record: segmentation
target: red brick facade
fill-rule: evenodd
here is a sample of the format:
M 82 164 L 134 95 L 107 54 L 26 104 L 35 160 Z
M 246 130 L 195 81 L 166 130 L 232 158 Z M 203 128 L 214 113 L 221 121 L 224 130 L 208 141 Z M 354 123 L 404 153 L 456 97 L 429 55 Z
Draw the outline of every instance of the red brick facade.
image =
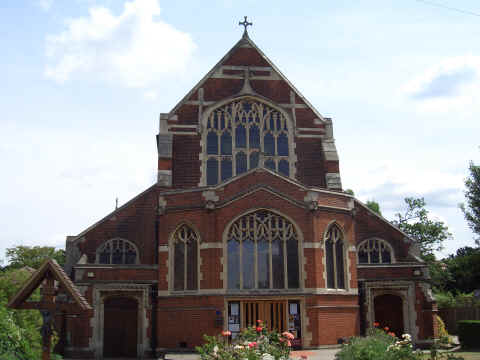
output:
M 67 270 L 94 309 L 93 316 L 67 320 L 65 354 L 74 357 L 104 357 L 109 335 L 104 334 L 106 300 L 113 297 L 133 298 L 137 301 L 136 343 L 138 353 L 121 356 L 149 356 L 164 349 L 191 348 L 202 343 L 203 334 L 214 335 L 225 329 L 247 326 L 249 306 L 275 310 L 278 314 L 270 318 L 271 326 L 281 331 L 295 327 L 304 348 L 338 344 L 346 337 L 362 334 L 377 319 L 375 298 L 384 294 L 399 296 L 402 306 L 403 321 L 399 326 L 418 342 L 434 336 L 432 314 L 436 307 L 430 296 L 424 264 L 416 257 L 414 243 L 384 219 L 375 214 L 354 198 L 342 191 L 331 120 L 321 116 L 273 65 L 248 37 L 244 36 L 212 70 L 170 113 L 161 115 L 160 133 L 157 137 L 159 182 L 76 237 L 67 237 Z M 220 106 L 239 100 L 257 102 L 278 111 L 288 124 L 290 173 L 283 175 L 267 168 L 262 157 L 257 167 L 207 187 L 206 116 Z M 274 254 L 269 249 L 267 265 L 273 269 L 266 286 L 259 284 L 264 275 L 255 259 L 255 270 L 241 268 L 238 283 L 229 280 L 229 261 L 236 260 L 228 248 L 233 224 L 243 216 L 262 213 L 279 220 L 272 220 L 286 241 L 287 225 L 298 249 L 283 251 L 282 270 L 274 266 Z M 365 240 L 386 246 L 382 262 L 359 263 L 358 250 Z M 128 244 L 135 249 L 135 260 L 113 260 L 116 250 L 103 250 L 108 242 L 125 252 Z M 249 271 L 254 272 L 254 290 L 247 287 Z M 187 235 L 195 239 L 193 243 L 176 239 Z M 285 286 L 272 285 L 278 275 Z M 240 259 L 250 256 L 243 246 Z M 274 241 L 273 229 L 264 236 Z M 177 244 L 185 244 L 185 250 L 177 250 Z

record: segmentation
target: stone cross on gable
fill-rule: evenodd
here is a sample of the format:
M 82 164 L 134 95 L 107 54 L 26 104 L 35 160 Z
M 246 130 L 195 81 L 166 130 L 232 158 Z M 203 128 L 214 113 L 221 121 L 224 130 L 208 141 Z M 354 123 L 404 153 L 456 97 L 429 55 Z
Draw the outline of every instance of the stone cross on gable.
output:
M 248 34 L 247 33 L 247 27 L 249 26 L 253 26 L 253 23 L 252 22 L 248 22 L 247 20 L 247 16 L 244 16 L 244 20 L 243 22 L 239 22 L 239 25 L 244 26 L 244 35 Z

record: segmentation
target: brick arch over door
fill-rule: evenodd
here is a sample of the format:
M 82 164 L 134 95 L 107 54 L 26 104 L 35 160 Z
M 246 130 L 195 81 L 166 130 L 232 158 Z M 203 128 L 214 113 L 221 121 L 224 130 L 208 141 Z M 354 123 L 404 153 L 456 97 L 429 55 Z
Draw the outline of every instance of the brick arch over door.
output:
M 227 292 L 275 289 L 299 289 L 303 286 L 301 257 L 302 259 L 302 234 L 294 222 L 284 215 L 269 209 L 256 209 L 245 213 L 232 220 L 226 228 L 223 236 L 224 242 L 224 254 L 226 275 L 224 285 Z

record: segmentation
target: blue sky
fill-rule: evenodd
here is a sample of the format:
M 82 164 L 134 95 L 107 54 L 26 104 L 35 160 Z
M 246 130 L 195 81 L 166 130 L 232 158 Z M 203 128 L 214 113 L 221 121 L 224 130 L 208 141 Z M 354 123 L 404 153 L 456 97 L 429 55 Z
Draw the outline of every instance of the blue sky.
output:
M 0 5 L 0 78 L 3 85 L 0 89 L 0 160 L 2 165 L 0 208 L 0 260 L 5 248 L 20 245 L 48 245 L 63 247 L 66 235 L 75 235 L 111 211 L 117 196 L 121 205 L 154 182 L 156 171 L 155 137 L 160 112 L 168 112 L 240 38 L 243 30 L 237 24 L 246 14 L 254 24 L 249 31 L 251 38 L 324 116 L 332 117 L 344 188 L 351 188 L 362 201 L 373 199 L 379 202 L 386 219 L 402 209 L 405 196 L 424 196 L 432 216 L 446 222 L 454 236 L 440 256 L 454 252 L 458 247 L 474 245 L 473 237 L 457 204 L 463 201 L 463 183 L 470 160 L 480 164 L 479 133 L 480 97 L 480 17 L 452 11 L 416 0 L 393 1 L 242 1 L 70 0 L 1 0 Z M 480 3 L 466 0 L 441 0 L 437 3 L 480 14 Z

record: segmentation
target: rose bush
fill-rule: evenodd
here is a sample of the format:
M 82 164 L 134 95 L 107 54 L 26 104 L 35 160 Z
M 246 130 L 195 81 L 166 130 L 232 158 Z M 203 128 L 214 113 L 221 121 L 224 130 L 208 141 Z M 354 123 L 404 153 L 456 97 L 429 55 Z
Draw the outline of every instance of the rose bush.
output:
M 256 326 L 248 327 L 232 340 L 230 331 L 222 331 L 221 335 L 215 336 L 204 336 L 206 341 L 204 345 L 196 348 L 202 360 L 211 360 L 215 359 L 230 360 L 288 360 L 291 347 L 291 341 L 294 337 L 292 333 L 286 332 L 280 334 L 274 331 L 269 331 L 259 319 Z

